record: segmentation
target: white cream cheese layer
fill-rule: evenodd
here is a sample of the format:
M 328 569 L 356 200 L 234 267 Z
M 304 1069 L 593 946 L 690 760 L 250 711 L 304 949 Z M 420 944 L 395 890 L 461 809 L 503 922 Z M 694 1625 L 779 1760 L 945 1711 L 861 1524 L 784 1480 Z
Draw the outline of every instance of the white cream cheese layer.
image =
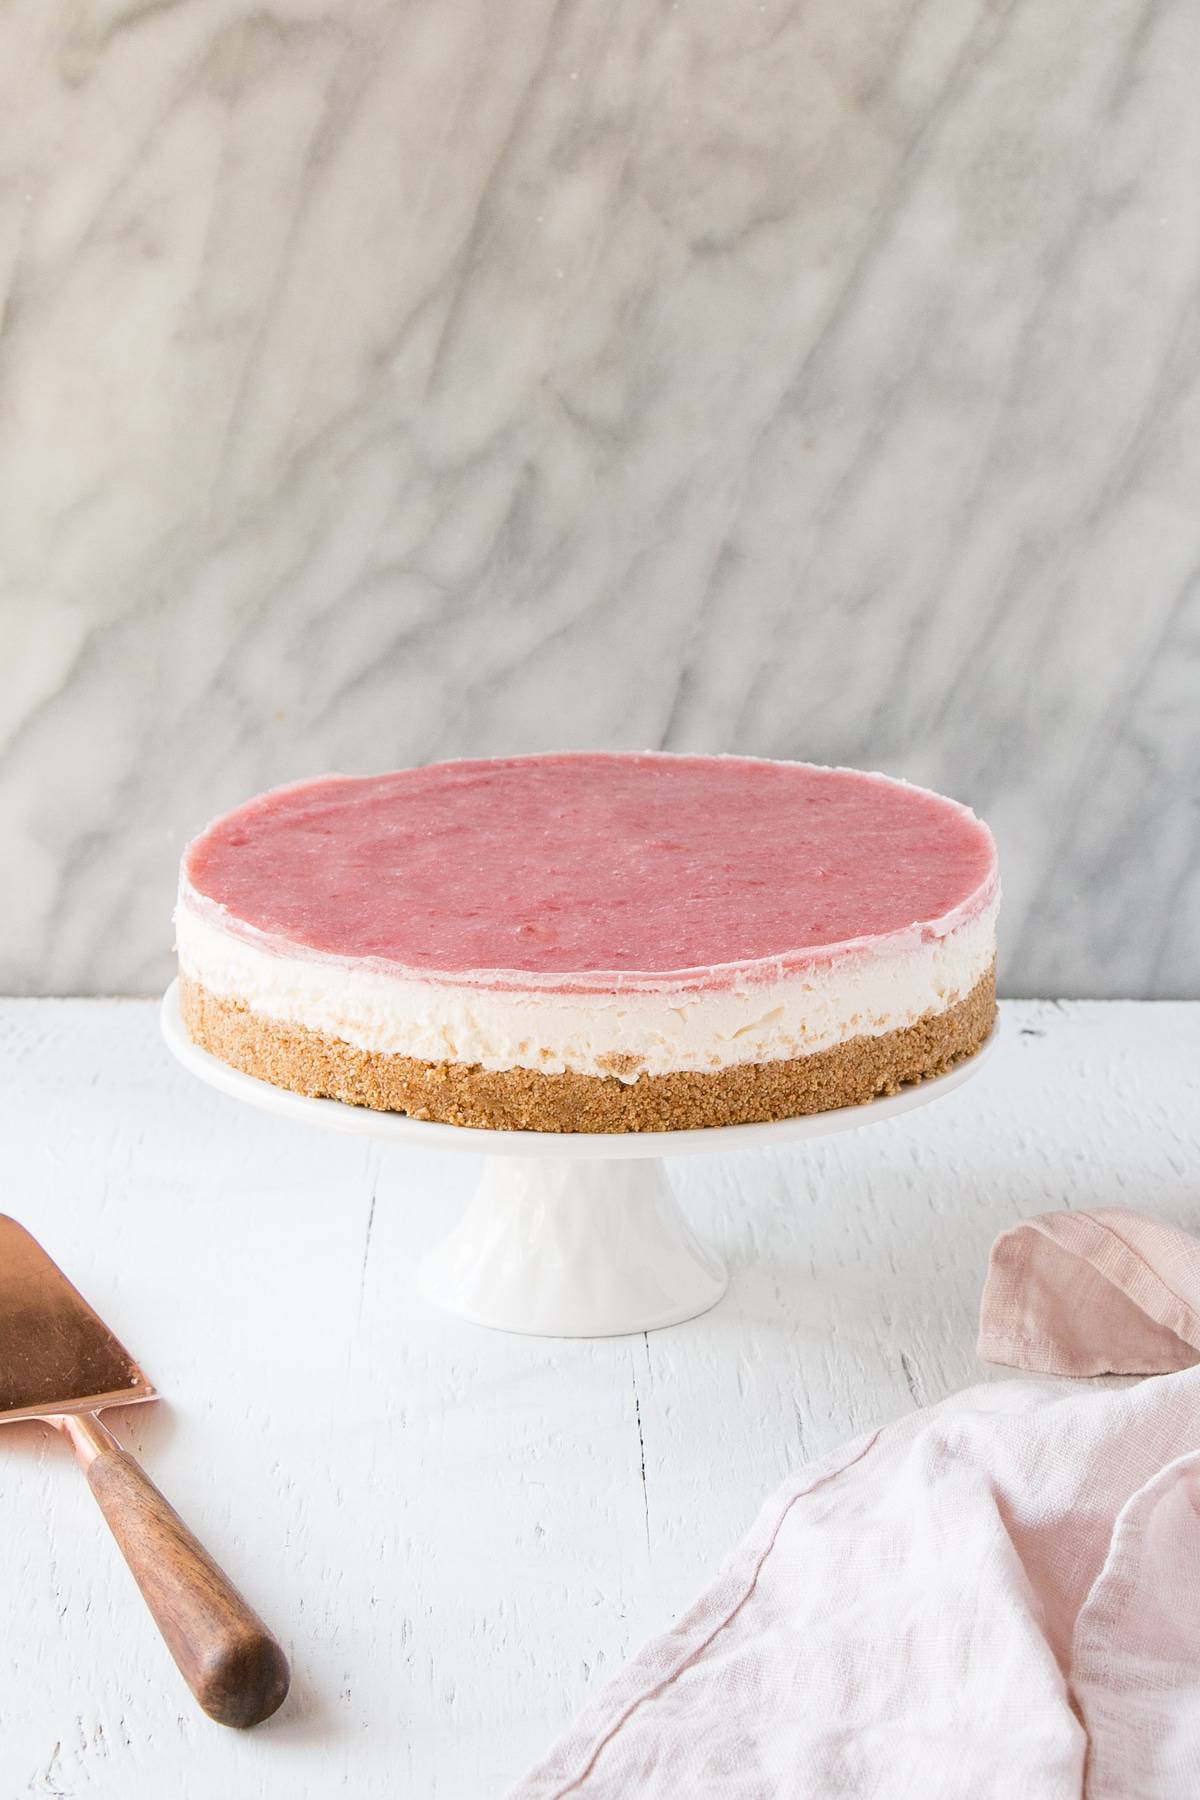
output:
M 994 958 L 998 898 L 944 935 L 895 948 L 856 950 L 794 975 L 717 990 L 657 991 L 645 988 L 610 994 L 484 988 L 423 981 L 341 962 L 287 956 L 237 937 L 190 907 L 182 896 L 175 920 L 180 969 L 215 996 L 239 1002 L 271 1020 L 301 1025 L 367 1051 L 502 1070 L 515 1067 L 636 1079 L 638 1075 L 710 1070 L 810 1055 L 859 1036 L 882 1035 L 953 1007 L 985 976 Z

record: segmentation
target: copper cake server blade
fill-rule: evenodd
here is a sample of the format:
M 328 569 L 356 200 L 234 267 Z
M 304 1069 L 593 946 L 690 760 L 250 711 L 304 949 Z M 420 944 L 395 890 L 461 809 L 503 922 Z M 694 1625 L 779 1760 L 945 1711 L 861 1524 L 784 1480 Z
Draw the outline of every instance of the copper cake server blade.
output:
M 16 1220 L 0 1215 L 0 1424 L 39 1419 L 61 1430 L 70 1440 L 90 1486 L 174 1658 L 202 1709 L 223 1724 L 247 1727 L 270 1716 L 284 1700 L 289 1684 L 288 1662 L 276 1640 L 98 1416 L 104 1407 L 154 1400 L 157 1392 L 127 1351 L 31 1235 Z

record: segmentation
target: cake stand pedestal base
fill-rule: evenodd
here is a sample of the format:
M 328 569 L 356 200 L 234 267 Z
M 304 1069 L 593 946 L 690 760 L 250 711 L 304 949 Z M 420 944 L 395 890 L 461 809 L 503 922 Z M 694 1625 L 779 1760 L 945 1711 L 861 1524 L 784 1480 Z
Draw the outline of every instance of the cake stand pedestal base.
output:
M 428 1298 L 469 1321 L 502 1330 L 535 1335 L 591 1337 L 635 1333 L 678 1323 L 709 1310 L 724 1294 L 728 1278 L 720 1258 L 694 1234 L 679 1207 L 660 1158 L 597 1161 L 517 1155 L 488 1157 L 474 1195 L 457 1227 L 427 1254 L 421 1266 L 421 1287 Z

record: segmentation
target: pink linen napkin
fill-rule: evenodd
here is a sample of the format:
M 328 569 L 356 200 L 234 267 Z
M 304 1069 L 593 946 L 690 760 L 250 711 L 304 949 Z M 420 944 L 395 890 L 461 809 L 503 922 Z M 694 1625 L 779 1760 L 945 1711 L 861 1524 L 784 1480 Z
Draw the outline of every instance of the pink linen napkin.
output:
M 979 1355 L 985 1360 L 1033 1371 L 1075 1375 L 1165 1373 L 1200 1362 L 1200 1242 L 1181 1230 L 1124 1210 L 1050 1213 L 1022 1223 L 1001 1236 L 993 1246 L 981 1309 Z
M 1051 1214 L 1009 1231 L 994 1247 L 983 1301 L 980 1344 L 986 1355 L 1040 1371 L 1177 1370 L 1120 1392 L 1021 1379 L 977 1387 L 855 1442 L 803 1472 L 772 1500 L 707 1592 L 668 1633 L 648 1645 L 515 1790 L 511 1800 L 636 1800 L 688 1795 L 734 1800 L 859 1796 L 904 1800 L 1177 1800 L 1200 1794 L 1200 1367 L 1200 1273 L 1200 1243 L 1131 1213 Z

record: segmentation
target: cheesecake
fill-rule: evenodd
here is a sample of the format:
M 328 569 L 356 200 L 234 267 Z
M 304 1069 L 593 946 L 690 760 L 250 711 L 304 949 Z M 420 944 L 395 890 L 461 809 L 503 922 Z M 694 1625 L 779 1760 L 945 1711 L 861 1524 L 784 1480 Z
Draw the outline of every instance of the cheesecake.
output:
M 990 831 L 964 804 L 877 773 L 734 756 L 575 753 L 450 762 L 366 777 L 330 775 L 271 790 L 217 819 L 185 849 L 175 918 L 183 1024 L 195 1043 L 241 1071 L 299 1093 L 470 1127 L 558 1132 L 619 1132 L 718 1127 L 857 1105 L 942 1072 L 980 1047 L 994 1024 L 998 870 Z

